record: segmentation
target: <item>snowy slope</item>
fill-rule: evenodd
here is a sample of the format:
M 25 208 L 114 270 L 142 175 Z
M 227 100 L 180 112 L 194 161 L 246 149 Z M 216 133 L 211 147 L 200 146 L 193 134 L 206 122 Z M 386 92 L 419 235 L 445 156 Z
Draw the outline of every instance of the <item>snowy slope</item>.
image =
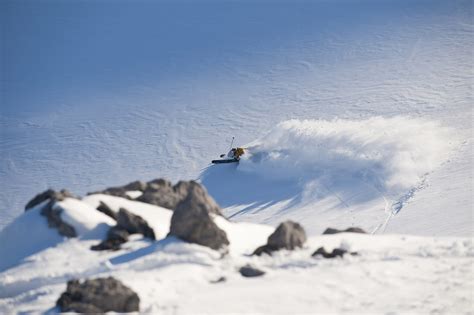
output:
M 380 127 L 381 134 L 408 126 L 417 142 L 410 153 L 420 149 L 430 155 L 433 143 L 440 147 L 446 136 L 431 139 L 417 137 L 418 131 L 438 137 L 437 131 L 412 128 L 409 122 L 424 121 L 453 129 L 453 138 L 461 145 L 451 149 L 449 161 L 436 168 L 422 166 L 430 171 L 424 186 L 387 226 L 387 231 L 443 235 L 471 235 L 472 209 L 472 120 L 473 40 L 472 5 L 469 1 L 396 1 L 335 2 L 286 2 L 271 6 L 264 4 L 180 4 L 163 7 L 153 4 L 111 10 L 111 16 L 88 14 L 91 23 L 77 24 L 86 12 L 101 12 L 101 5 L 91 5 L 85 12 L 82 3 L 74 14 L 66 8 L 48 12 L 58 18 L 54 22 L 68 21 L 58 28 L 73 36 L 59 40 L 49 28 L 21 29 L 15 23 L 25 17 L 20 8 L 3 10 L 12 15 L 7 21 L 25 38 L 36 36 L 56 43 L 51 54 L 78 54 L 76 60 L 46 59 L 46 51 L 37 57 L 50 66 L 49 85 L 22 93 L 20 81 L 6 81 L 6 89 L 13 83 L 17 93 L 6 93 L 0 119 L 0 227 L 4 227 L 22 212 L 23 205 L 35 194 L 49 187 L 59 189 L 65 187 L 78 194 L 137 179 L 168 178 L 172 180 L 199 178 L 209 174 L 209 161 L 225 151 L 231 136 L 237 136 L 237 145 L 245 145 L 268 134 L 277 124 L 290 119 L 332 120 L 338 118 L 361 124 L 352 131 L 365 133 L 363 122 L 374 117 L 406 117 L 397 127 L 389 124 Z M 231 216 L 236 220 L 275 223 L 283 207 L 291 218 L 308 221 L 307 230 L 318 232 L 325 224 L 360 225 L 372 228 L 385 223 L 387 217 L 385 201 L 379 197 L 357 209 L 345 197 L 374 193 L 371 187 L 350 187 L 342 198 L 329 192 L 341 185 L 316 190 L 315 194 L 331 195 L 326 201 L 307 207 L 287 201 L 294 195 L 307 195 L 292 179 L 278 184 L 265 177 L 258 185 L 272 184 L 272 191 L 255 190 L 251 196 L 214 190 L 214 186 L 235 185 L 234 178 L 253 179 L 259 174 L 224 169 L 222 178 L 215 177 L 208 188 Z M 131 51 L 124 48 L 118 32 L 141 48 Z M 345 139 L 344 148 L 350 150 L 362 143 L 357 139 Z M 105 54 L 93 62 L 88 54 L 98 53 L 91 47 L 103 48 Z M 384 157 L 397 148 L 387 144 L 387 148 L 377 147 Z M 108 38 L 106 44 L 90 37 L 89 27 L 101 38 Z M 37 15 L 35 23 L 47 22 L 48 15 Z M 7 50 L 9 58 L 27 58 Z M 179 24 L 172 17 L 177 15 L 188 22 Z M 101 77 L 89 76 L 97 69 L 102 69 Z M 31 65 L 30 72 L 47 73 L 35 67 Z M 138 21 L 125 23 L 127 14 Z M 176 37 L 167 36 L 166 29 L 172 29 Z M 347 203 L 351 206 L 342 211 L 340 203 Z M 160 12 L 160 19 L 147 12 Z M 273 205 L 274 211 L 259 211 Z M 340 133 L 348 127 L 340 122 Z M 317 149 L 306 153 L 319 156 Z M 389 197 L 389 204 L 398 199 Z
M 139 294 L 142 312 L 170 314 L 211 313 L 432 313 L 471 314 L 473 303 L 473 178 L 474 30 L 472 1 L 372 0 L 350 1 L 183 1 L 106 2 L 6 1 L 0 3 L 2 38 L 0 97 L 0 313 L 56 313 L 55 303 L 69 279 L 114 276 Z M 85 193 L 138 180 L 160 178 L 173 180 L 196 179 L 205 185 L 230 220 L 216 216 L 215 223 L 226 232 L 230 242 L 229 255 L 167 237 L 172 210 L 107 195 Z M 89 246 L 98 244 L 114 221 L 95 209 L 102 200 L 116 212 L 121 206 L 145 219 L 157 235 L 156 243 L 134 234 L 119 252 L 92 252 Z M 39 206 L 24 213 L 26 201 L 47 188 L 66 188 L 84 198 L 60 201 L 61 218 L 77 230 L 78 238 L 66 240 L 48 226 Z M 309 237 L 303 249 L 259 257 L 248 255 L 265 242 L 279 222 L 288 219 L 302 223 Z M 239 164 L 212 166 L 209 162 L 227 151 L 231 137 L 248 150 Z M 360 255 L 331 260 L 310 258 L 319 246 L 357 251 Z M 322 230 L 328 227 L 360 226 L 374 235 L 342 234 L 320 236 Z M 267 272 L 262 278 L 244 279 L 236 270 L 249 263 Z
M 101 200 L 110 203 L 112 208 L 125 207 L 134 213 L 150 213 L 154 229 L 162 234 L 155 243 L 135 236 L 117 252 L 94 252 L 88 248 L 99 240 L 86 238 L 64 240 L 23 260 L 16 266 L 0 272 L 0 312 L 4 314 L 25 312 L 56 313 L 55 302 L 66 287 L 67 280 L 74 278 L 90 278 L 114 276 L 137 292 L 141 299 L 140 310 L 145 313 L 176 314 L 203 313 L 354 313 L 369 312 L 454 313 L 461 314 L 471 312 L 472 302 L 469 297 L 474 285 L 472 277 L 466 277 L 472 270 L 474 251 L 472 239 L 462 238 L 441 238 L 394 235 L 375 236 L 349 233 L 310 237 L 302 250 L 277 252 L 272 256 L 248 256 L 255 248 L 265 243 L 273 228 L 268 226 L 248 223 L 232 223 L 219 216 L 214 221 L 228 234 L 231 243 L 228 255 L 222 256 L 219 252 L 197 245 L 185 243 L 174 238 L 163 238 L 170 224 L 165 214 L 170 210 L 120 198 L 94 194 L 81 201 L 67 200 L 61 204 L 67 214 L 80 205 L 84 210 Z M 358 252 L 358 256 L 348 256 L 330 260 L 311 258 L 311 254 L 322 245 L 328 250 L 339 247 Z M 264 277 L 252 279 L 243 278 L 236 270 L 249 263 L 265 271 Z M 83 226 L 92 226 L 98 222 L 95 216 L 83 216 Z M 12 223 L 19 228 L 31 222 L 21 220 L 27 213 Z M 15 240 L 21 244 L 29 242 L 29 235 L 25 233 Z M 43 231 L 45 236 L 57 234 L 54 229 Z M 37 222 L 46 226 L 46 219 L 42 217 Z M 226 278 L 225 282 L 211 283 L 222 277 Z M 0 232 L 0 239 L 8 232 L 8 228 Z
M 310 233 L 321 233 L 329 224 L 340 228 L 356 225 L 370 231 L 384 232 L 388 219 L 398 215 L 414 193 L 424 189 L 428 178 L 448 160 L 461 145 L 456 132 L 435 122 L 398 116 L 391 118 L 375 117 L 363 120 L 335 120 L 331 121 L 317 120 L 292 120 L 281 123 L 263 137 L 247 145 L 247 153 L 242 158 L 239 164 L 225 167 L 213 166 L 202 173 L 201 180 L 218 202 L 226 207 L 226 213 L 231 219 L 276 224 L 285 219 L 296 219 L 307 224 Z M 468 235 L 471 222 L 457 223 L 455 228 Z M 458 211 L 463 218 L 470 213 L 467 208 Z M 222 186 L 222 178 L 233 179 Z

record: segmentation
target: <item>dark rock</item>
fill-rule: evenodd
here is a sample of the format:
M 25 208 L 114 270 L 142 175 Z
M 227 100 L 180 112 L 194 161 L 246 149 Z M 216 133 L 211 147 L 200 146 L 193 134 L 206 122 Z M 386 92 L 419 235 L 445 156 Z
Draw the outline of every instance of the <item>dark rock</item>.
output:
M 189 187 L 192 185 L 197 184 L 196 182 L 192 181 L 179 181 L 178 183 L 173 186 L 173 190 L 179 197 L 180 195 L 180 201 L 184 200 L 184 199 L 188 194 Z
M 137 200 L 169 209 L 175 209 L 177 205 L 187 197 L 191 188 L 196 185 L 200 186 L 202 188 L 199 184 L 193 181 L 179 181 L 176 185 L 172 186 L 171 182 L 163 179 L 158 179 L 148 182 L 147 188 L 141 196 L 137 198 Z
M 172 188 L 172 184 L 171 182 L 167 180 L 162 178 L 158 178 L 150 181 L 147 184 L 147 188 L 158 189 L 163 187 L 167 187 Z
M 176 207 L 193 209 L 198 208 L 204 210 L 206 213 L 211 214 L 222 215 L 220 208 L 211 196 L 209 195 L 204 187 L 198 183 L 193 181 L 187 182 L 180 182 L 174 187 L 181 192 L 181 195 L 185 190 L 185 198 L 183 198 Z
M 29 201 L 25 207 L 25 211 L 29 210 L 30 209 L 47 200 L 60 201 L 64 200 L 66 198 L 76 198 L 75 196 L 68 191 L 64 189 L 58 192 L 51 189 L 49 189 L 35 196 L 34 198 Z
M 216 250 L 226 247 L 229 243 L 226 233 L 217 226 L 211 218 L 211 214 L 220 214 L 220 208 L 208 194 L 202 186 L 197 183 L 190 181 L 187 188 L 188 193 L 186 198 L 177 205 L 172 217 L 169 235 L 175 236 L 188 242 L 194 243 L 209 247 Z M 180 189 L 184 189 L 182 185 Z
M 143 218 L 130 212 L 124 208 L 120 208 L 117 217 L 117 224 L 120 228 L 125 229 L 128 233 L 133 234 L 137 234 L 135 233 L 141 234 L 153 240 L 156 240 L 154 231 Z
M 349 232 L 354 233 L 361 233 L 366 234 L 367 232 L 360 228 L 356 227 L 351 227 L 344 230 L 340 230 L 333 228 L 327 228 L 323 233 L 323 235 L 329 234 L 333 234 Z
M 123 242 L 119 240 L 107 239 L 96 245 L 91 246 L 90 249 L 94 251 L 98 251 L 109 250 L 115 251 L 121 249 L 121 245 L 125 242 Z
M 127 191 L 139 191 L 144 192 L 147 188 L 147 183 L 140 181 L 134 181 L 122 187 Z
M 120 197 L 128 199 L 132 199 L 127 194 L 128 191 L 140 191 L 144 192 L 147 188 L 147 184 L 141 181 L 135 181 L 123 186 L 114 187 L 110 187 L 104 190 L 90 193 L 88 193 L 88 195 L 95 194 L 103 194 Z
M 161 179 L 158 179 L 148 182 L 147 188 L 141 196 L 136 199 L 136 200 L 173 210 L 191 194 L 200 195 L 201 198 L 207 206 L 210 213 L 221 215 L 221 209 L 209 195 L 203 186 L 194 181 L 179 181 L 176 185 L 172 186 L 171 182 Z
M 271 256 L 273 251 L 277 251 L 278 249 L 278 248 L 271 246 L 267 244 L 262 246 L 261 246 L 256 249 L 253 253 L 252 255 L 262 256 L 260 255 L 265 254 L 266 254 Z
M 298 247 L 302 247 L 306 240 L 307 239 L 306 234 L 302 226 L 296 222 L 290 221 L 285 221 L 279 225 L 275 231 L 269 237 L 267 243 L 270 246 L 279 249 L 285 249 L 292 250 Z
M 113 240 L 118 240 L 123 242 L 127 242 L 128 240 L 129 233 L 126 229 L 122 227 L 117 225 L 109 229 L 108 233 L 107 238 Z
M 115 226 L 110 229 L 109 229 L 106 240 L 103 241 L 97 245 L 95 245 L 91 246 L 91 250 L 99 251 L 106 250 L 118 250 L 121 248 L 121 244 L 122 244 L 128 241 L 128 239 L 129 233 L 124 229 L 118 226 Z
M 68 237 L 76 237 L 77 234 L 74 228 L 70 225 L 62 220 L 60 215 L 63 210 L 59 207 L 55 207 L 55 201 L 50 201 L 41 209 L 41 214 L 46 217 L 48 221 L 48 225 L 50 228 L 54 228 L 58 230 L 59 234 Z
M 98 313 L 109 312 L 139 312 L 139 298 L 137 294 L 119 281 L 111 277 L 107 278 L 100 278 L 91 280 L 87 280 L 81 283 L 77 280 L 68 281 L 66 292 L 62 293 L 56 304 L 62 312 Z
M 283 249 L 293 250 L 298 247 L 302 247 L 306 240 L 307 239 L 306 234 L 302 226 L 296 222 L 290 221 L 285 221 L 279 225 L 275 231 L 268 237 L 267 244 L 259 247 L 251 254 L 259 256 L 263 254 L 271 255 L 275 251 Z
M 173 189 L 172 183 L 163 179 L 157 179 L 152 181 L 148 182 L 147 189 L 135 200 L 155 205 L 169 209 L 174 209 L 179 201 L 185 198 L 177 195 Z
M 115 220 L 117 220 L 117 213 L 112 210 L 108 205 L 101 201 L 100 200 L 100 204 L 97 208 L 97 210 L 101 212 L 114 219 Z
M 41 207 L 40 213 L 47 218 L 48 224 L 49 227 L 57 229 L 60 234 L 67 237 L 76 237 L 77 233 L 73 227 L 62 220 L 60 215 L 63 210 L 58 206 L 56 206 L 56 202 L 61 201 L 67 198 L 76 198 L 73 194 L 66 190 L 62 190 L 58 192 L 51 189 L 49 189 L 37 195 L 31 200 L 27 204 L 25 207 L 25 212 L 32 208 L 46 201 L 49 201 Z
M 70 302 L 72 303 L 66 305 L 62 310 L 62 312 L 70 312 L 88 314 L 99 314 L 104 312 L 99 308 L 91 304 L 82 303 L 78 302 Z
M 71 193 L 64 189 L 58 192 L 51 189 L 49 189 L 37 195 L 27 203 L 25 207 L 25 212 L 32 208 L 44 202 L 47 202 L 41 207 L 40 213 L 47 218 L 49 227 L 57 229 L 60 234 L 67 237 L 76 237 L 77 234 L 73 227 L 65 222 L 61 218 L 61 213 L 63 209 L 55 204 L 57 201 L 61 201 L 67 198 L 75 198 Z
M 116 196 L 128 199 L 132 199 L 127 194 L 128 191 L 141 191 L 142 195 L 133 200 L 151 204 L 173 210 L 191 193 L 198 193 L 207 196 L 208 201 L 207 202 L 211 213 L 221 214 L 220 208 L 208 194 L 202 186 L 194 181 L 181 181 L 173 186 L 171 182 L 164 179 L 156 179 L 146 183 L 139 181 L 135 181 L 123 186 L 115 187 L 111 187 L 101 191 L 90 193 L 87 194 L 104 194 Z
M 344 258 L 342 257 L 346 254 L 354 255 L 357 255 L 357 252 L 348 252 L 347 250 L 340 248 L 334 248 L 332 252 L 327 252 L 324 247 L 319 247 L 312 255 L 312 257 L 323 256 L 321 257 L 328 258 L 332 258 L 339 257 Z
M 245 277 L 256 277 L 264 275 L 265 273 L 264 271 L 260 270 L 249 265 L 248 265 L 241 267 L 239 270 L 240 274 Z

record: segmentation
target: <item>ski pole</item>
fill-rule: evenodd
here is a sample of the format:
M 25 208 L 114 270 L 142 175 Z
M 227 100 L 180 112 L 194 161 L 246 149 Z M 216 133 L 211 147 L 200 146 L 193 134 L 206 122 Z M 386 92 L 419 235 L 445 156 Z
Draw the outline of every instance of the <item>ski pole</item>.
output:
M 234 137 L 232 137 L 232 139 L 229 151 L 232 149 L 233 141 L 234 141 Z

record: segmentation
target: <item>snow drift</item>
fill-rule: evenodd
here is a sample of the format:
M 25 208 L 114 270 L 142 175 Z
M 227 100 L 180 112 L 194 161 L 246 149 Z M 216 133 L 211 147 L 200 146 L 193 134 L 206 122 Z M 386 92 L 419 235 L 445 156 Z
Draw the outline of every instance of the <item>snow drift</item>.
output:
M 232 216 L 252 213 L 255 221 L 257 213 L 266 208 L 272 208 L 275 213 L 265 218 L 265 223 L 272 223 L 267 219 L 276 220 L 273 215 L 295 211 L 302 212 L 305 205 L 310 206 L 322 212 L 344 210 L 352 212 L 356 209 L 359 213 L 370 208 L 376 209 L 382 216 L 364 227 L 369 229 L 376 228 L 376 220 L 383 221 L 387 211 L 398 211 L 422 184 L 426 175 L 446 161 L 457 142 L 452 130 L 436 122 L 423 119 L 398 116 L 389 118 L 377 117 L 361 120 L 290 120 L 279 123 L 265 135 L 247 145 L 247 154 L 243 156 L 238 166 L 224 167 L 219 166 L 209 168 L 202 173 L 201 180 L 218 202 L 228 208 L 226 214 Z M 364 225 L 363 217 L 353 218 L 344 224 Z

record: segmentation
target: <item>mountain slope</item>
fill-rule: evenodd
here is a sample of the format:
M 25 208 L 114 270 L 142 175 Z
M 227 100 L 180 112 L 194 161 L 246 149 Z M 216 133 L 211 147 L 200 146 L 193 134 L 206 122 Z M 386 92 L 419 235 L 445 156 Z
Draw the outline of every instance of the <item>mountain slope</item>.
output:
M 472 301 L 468 298 L 473 288 L 473 278 L 465 275 L 471 271 L 474 249 L 472 239 L 421 237 L 398 235 L 370 235 L 347 233 L 310 237 L 302 249 L 277 251 L 271 256 L 249 256 L 255 248 L 263 244 L 274 229 L 269 226 L 247 223 L 233 223 L 221 217 L 214 218 L 215 222 L 226 232 L 230 241 L 229 253 L 224 256 L 219 252 L 194 244 L 189 244 L 172 237 L 163 238 L 168 232 L 171 211 L 144 203 L 103 195 L 92 195 L 81 200 L 67 199 L 60 203 L 66 218 L 80 206 L 84 209 L 92 208 L 101 200 L 107 202 L 114 211 L 123 206 L 133 213 L 145 215 L 159 238 L 153 242 L 135 234 L 119 251 L 96 252 L 89 249 L 91 245 L 97 244 L 101 238 L 98 234 L 84 234 L 74 239 L 60 240 L 57 244 L 33 253 L 13 267 L 0 272 L 0 313 L 38 312 L 51 314 L 57 312 L 56 301 L 65 288 L 67 280 L 113 276 L 137 292 L 140 298 L 140 311 L 146 313 L 181 314 L 196 313 L 306 313 L 335 312 L 339 313 L 378 312 L 413 312 L 417 313 L 440 312 L 466 313 L 470 311 Z M 333 259 L 314 258 L 310 255 L 321 245 L 330 251 L 337 246 L 358 254 Z M 265 275 L 258 278 L 243 278 L 237 270 L 247 263 L 264 271 Z M 7 226 L 0 234 L 0 239 L 24 245 L 31 241 L 29 234 L 25 233 L 13 239 Z M 82 226 L 94 226 L 104 221 L 97 210 L 95 216 L 87 215 L 82 218 Z M 58 235 L 56 230 L 47 228 L 46 218 L 40 217 L 35 223 L 44 225 L 43 237 Z M 22 219 L 30 214 L 26 213 L 10 225 L 25 229 L 32 224 Z M 2 258 L 13 252 L 2 246 L 0 252 Z
M 389 118 L 399 116 L 438 122 L 444 127 L 455 129 L 455 136 L 466 147 L 472 146 L 472 54 L 473 32 L 471 3 L 463 1 L 435 1 L 427 5 L 423 2 L 403 1 L 395 3 L 366 1 L 361 3 L 283 3 L 270 7 L 262 3 L 252 6 L 227 4 L 194 8 L 183 4 L 164 7 L 147 6 L 116 11 L 104 21 L 101 15 L 88 14 L 96 33 L 109 40 L 108 45 L 116 48 L 116 59 L 94 54 L 86 40 L 96 40 L 76 25 L 85 12 L 101 13 L 102 5 L 80 4 L 75 16 L 66 8 L 56 9 L 51 23 L 66 21 L 61 29 L 72 36 L 58 40 L 48 28 L 24 29 L 17 25 L 27 12 L 13 6 L 1 11 L 10 13 L 12 18 L 5 20 L 18 30 L 21 40 L 36 37 L 58 42 L 49 56 L 64 53 L 82 43 L 84 50 L 76 49 L 78 56 L 73 61 L 57 59 L 52 63 L 46 51 L 37 57 L 50 66 L 49 85 L 28 91 L 28 84 L 21 84 L 21 71 L 9 66 L 8 73 L 16 73 L 4 88 L 16 92 L 5 94 L 0 121 L 1 182 L 0 199 L 0 226 L 4 227 L 22 212 L 23 204 L 38 192 L 49 187 L 59 189 L 65 186 L 79 195 L 121 182 L 162 177 L 174 180 L 199 178 L 211 159 L 226 151 L 230 136 L 237 136 L 237 145 L 243 145 L 261 137 L 279 123 L 289 119 L 321 119 L 330 121 L 337 118 L 361 121 L 378 116 Z M 466 222 L 470 222 L 473 190 L 467 170 L 472 169 L 472 153 L 454 155 L 449 163 L 449 173 L 436 179 L 437 193 L 427 193 L 431 205 L 421 214 L 406 214 L 418 210 L 407 207 L 391 220 L 392 231 L 404 231 L 403 224 L 394 223 L 406 215 L 411 222 L 411 215 L 428 220 L 424 226 L 409 228 L 410 233 L 454 235 L 468 235 Z M 308 229 L 319 230 L 318 221 L 336 222 L 343 218 L 345 224 L 362 223 L 339 213 L 318 218 L 321 213 L 329 213 L 334 203 L 317 205 L 319 210 L 314 214 L 311 208 L 301 209 L 299 218 L 314 222 Z M 156 53 L 156 57 L 119 49 L 123 43 L 118 33 Z M 83 63 L 91 53 L 104 63 L 103 77 L 87 76 L 83 69 L 94 70 Z M 172 18 L 157 19 L 144 12 L 160 10 L 177 13 L 187 22 L 178 27 Z M 278 188 L 266 199 L 276 203 L 301 188 L 289 185 Z M 245 200 L 243 204 L 225 211 L 230 214 L 251 204 L 249 210 L 258 211 L 259 200 Z M 377 202 L 378 211 L 369 226 L 385 221 L 384 203 Z M 444 194 L 452 185 L 449 174 L 460 174 L 456 194 Z M 456 216 L 444 216 L 441 223 L 437 214 L 446 212 L 446 205 L 456 205 Z M 45 69 L 35 68 L 32 59 L 13 64 L 31 65 L 29 71 L 39 76 Z M 29 57 L 8 49 L 5 61 Z M 160 30 L 172 28 L 179 36 L 170 38 Z M 141 22 L 123 24 L 128 14 L 136 19 L 141 16 Z M 46 23 L 49 16 L 38 14 L 34 23 Z M 273 212 L 259 218 L 259 222 L 271 222 Z M 230 177 L 246 175 L 226 173 L 221 180 L 227 184 Z M 253 216 L 236 216 L 235 219 L 251 221 Z M 232 204 L 234 196 L 230 195 L 222 204 Z M 423 198 L 424 190 L 420 190 L 415 198 Z M 186 41 L 195 49 L 187 50 Z M 74 79 L 63 78 L 64 73 Z

